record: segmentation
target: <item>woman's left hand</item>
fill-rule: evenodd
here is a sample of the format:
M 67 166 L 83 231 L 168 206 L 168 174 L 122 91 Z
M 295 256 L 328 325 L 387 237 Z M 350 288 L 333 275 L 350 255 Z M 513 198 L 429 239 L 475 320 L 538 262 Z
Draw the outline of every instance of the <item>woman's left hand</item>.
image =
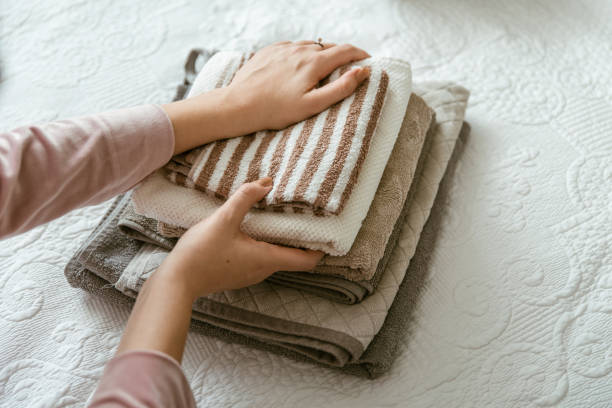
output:
M 258 51 L 236 74 L 228 88 L 230 98 L 244 107 L 245 120 L 252 127 L 252 131 L 263 129 L 281 129 L 318 113 L 352 94 L 360 83 L 370 75 L 368 69 L 356 67 L 346 72 L 339 78 L 317 89 L 319 82 L 340 66 L 369 57 L 365 51 L 349 44 L 340 45 L 316 43 L 312 41 L 300 41 L 295 43 L 291 42 L 283 42 L 268 46 Z
M 275 43 L 258 51 L 236 74 L 229 86 L 213 90 L 188 99 L 163 106 L 172 123 L 175 136 L 174 154 L 220 139 L 239 136 L 266 129 L 280 129 L 316 114 L 352 94 L 355 90 L 369 75 L 368 69 L 356 67 L 346 72 L 339 78 L 320 87 L 318 83 L 340 66 L 369 57 L 368 53 L 352 45 L 321 44 L 310 41 Z

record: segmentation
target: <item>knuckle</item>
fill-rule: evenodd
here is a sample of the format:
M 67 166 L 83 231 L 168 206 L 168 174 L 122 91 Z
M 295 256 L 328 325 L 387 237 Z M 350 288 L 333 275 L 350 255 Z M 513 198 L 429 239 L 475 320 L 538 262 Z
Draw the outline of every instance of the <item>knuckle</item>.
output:
M 297 45 L 296 47 L 295 45 L 292 51 L 295 55 L 296 54 L 302 53 L 307 50 L 307 46 L 303 45 Z
M 340 84 L 340 88 L 342 92 L 346 95 L 352 93 L 356 86 L 356 80 L 352 76 L 348 78 L 347 78 Z
M 256 184 L 252 182 L 250 183 L 246 183 L 241 186 L 237 191 L 237 193 L 250 197 L 257 193 L 258 188 L 257 188 Z
M 338 46 L 337 46 L 339 49 L 339 51 L 346 52 L 352 51 L 354 48 L 353 46 L 347 43 L 345 43 Z
M 320 53 L 316 53 L 316 54 L 309 58 L 309 59 L 313 66 L 314 67 L 322 65 L 322 64 L 325 60 L 325 56 Z

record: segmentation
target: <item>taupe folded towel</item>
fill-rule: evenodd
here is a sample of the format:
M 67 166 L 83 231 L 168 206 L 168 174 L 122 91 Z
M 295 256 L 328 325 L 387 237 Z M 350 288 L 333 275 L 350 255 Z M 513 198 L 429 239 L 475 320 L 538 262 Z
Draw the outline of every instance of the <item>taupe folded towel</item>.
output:
M 166 166 L 170 181 L 185 187 L 197 189 L 220 199 L 226 199 L 242 184 L 267 176 L 274 178 L 274 187 L 258 207 L 278 211 L 284 211 L 289 208 L 297 212 L 309 211 L 317 215 L 340 214 L 357 180 L 379 120 L 385 101 L 390 75 L 396 75 L 395 70 L 402 69 L 401 76 L 409 73 L 409 69 L 401 64 L 385 63 L 383 59 L 371 59 L 364 63 L 371 71 L 369 78 L 358 87 L 354 94 L 313 117 L 278 131 L 262 131 L 236 138 L 217 141 L 176 156 Z M 238 55 L 226 65 L 216 58 L 211 59 L 204 69 L 202 75 L 210 76 L 217 87 L 228 86 L 236 72 L 249 58 L 247 54 Z M 335 80 L 351 67 L 345 66 L 335 70 L 328 79 Z M 411 78 L 405 77 L 408 84 Z
M 427 135 L 435 130 L 434 113 L 419 96 L 412 94 L 404 121 L 375 197 L 355 243 L 347 255 L 336 257 L 327 256 L 313 272 L 279 272 L 270 277 L 268 281 L 303 290 L 338 302 L 351 304 L 360 302 L 366 296 L 374 291 L 386 266 L 392 250 L 395 246 L 403 223 L 408 213 L 416 187 L 413 182 L 423 165 L 423 159 L 426 155 L 428 145 L 425 141 L 431 141 L 431 135 Z M 181 233 L 180 229 L 168 230 L 169 226 L 139 215 L 128 209 L 119 221 L 120 229 L 134 238 L 159 245 L 170 250 L 176 240 L 162 236 L 170 233 L 173 237 Z
M 324 346 L 324 342 L 311 341 L 310 344 L 301 346 L 287 345 L 287 337 L 270 333 L 262 335 L 251 333 L 251 327 L 233 326 L 231 321 L 226 324 L 219 320 L 203 318 L 203 313 L 194 312 L 192 323 L 193 330 L 229 341 L 276 353 L 301 361 L 306 361 L 337 368 L 346 373 L 371 378 L 376 378 L 387 372 L 401 350 L 400 345 L 408 330 L 413 311 L 418 303 L 420 293 L 427 280 L 429 259 L 435 248 L 435 239 L 443 209 L 442 204 L 452 184 L 456 160 L 461 152 L 457 150 L 449 164 L 447 173 L 440 187 L 437 198 L 408 269 L 398 289 L 397 295 L 390 306 L 383 325 L 369 343 L 366 349 L 352 361 L 346 361 L 342 364 L 334 364 Z M 119 198 L 93 233 L 86 245 L 68 264 L 65 271 L 66 276 L 71 285 L 82 288 L 113 303 L 131 305 L 134 300 L 108 284 L 116 281 L 106 279 L 103 273 L 113 274 L 112 270 L 122 270 L 126 268 L 132 255 L 138 252 L 138 248 L 143 246 L 142 242 L 132 240 L 112 229 L 108 231 L 109 221 L 118 217 L 118 210 L 127 204 L 126 198 Z M 96 265 L 97 274 L 84 267 L 83 263 Z M 469 129 L 465 125 L 461 132 L 463 138 Z M 260 315 L 255 313 L 249 317 L 259 319 Z M 114 237 L 121 242 L 111 242 Z M 408 256 L 407 251 L 398 251 Z M 105 231 L 111 234 L 105 238 Z

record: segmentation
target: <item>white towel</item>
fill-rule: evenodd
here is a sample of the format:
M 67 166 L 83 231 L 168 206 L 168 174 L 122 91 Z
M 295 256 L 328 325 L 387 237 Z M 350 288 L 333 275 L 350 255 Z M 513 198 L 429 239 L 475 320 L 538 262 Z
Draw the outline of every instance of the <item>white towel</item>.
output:
M 277 213 L 252 209 L 242 224 L 243 231 L 254 238 L 273 243 L 320 250 L 335 256 L 347 254 L 359 230 L 371 203 L 400 129 L 411 92 L 411 73 L 409 64 L 400 60 L 386 58 L 365 60 L 355 65 L 373 65 L 388 73 L 389 81 L 386 99 L 377 128 L 373 137 L 358 180 L 341 214 L 324 217 L 317 217 L 311 214 Z M 210 215 L 220 206 L 222 202 L 199 191 L 178 186 L 167 180 L 161 172 L 156 172 L 143 181 L 133 194 L 134 209 L 138 213 L 172 225 L 188 228 Z M 235 62 L 235 53 L 219 53 L 206 64 L 207 71 L 198 76 L 191 91 L 190 97 L 214 88 L 218 79 L 209 74 L 213 70 L 224 69 Z

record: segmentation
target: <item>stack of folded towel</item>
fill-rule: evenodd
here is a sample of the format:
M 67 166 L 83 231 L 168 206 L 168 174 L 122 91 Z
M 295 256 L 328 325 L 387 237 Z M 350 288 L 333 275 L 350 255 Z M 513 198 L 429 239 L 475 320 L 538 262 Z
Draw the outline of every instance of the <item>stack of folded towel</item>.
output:
M 208 334 L 373 378 L 387 371 L 398 350 L 397 338 L 407 326 L 406 310 L 415 298 L 409 275 L 424 269 L 435 231 L 433 224 L 421 235 L 462 127 L 469 92 L 449 82 L 431 82 L 412 86 L 409 64 L 395 59 L 373 58 L 357 63 L 371 68 L 371 76 L 352 96 L 313 117 L 279 131 L 264 131 L 206 145 L 173 158 L 166 167 L 151 175 L 132 192 L 118 198 L 94 232 L 65 268 L 69 283 L 121 303 L 130 302 L 175 244 L 177 238 L 188 228 L 214 212 L 242 183 L 270 175 L 275 185 L 260 207 L 249 212 L 241 228 L 250 236 L 268 242 L 320 250 L 327 254 L 313 271 L 277 273 L 258 285 L 199 298 L 194 304 L 193 328 Z M 189 96 L 228 84 L 249 55 L 224 51 L 213 56 L 198 75 Z M 335 71 L 328 80 L 335 80 L 348 66 Z

